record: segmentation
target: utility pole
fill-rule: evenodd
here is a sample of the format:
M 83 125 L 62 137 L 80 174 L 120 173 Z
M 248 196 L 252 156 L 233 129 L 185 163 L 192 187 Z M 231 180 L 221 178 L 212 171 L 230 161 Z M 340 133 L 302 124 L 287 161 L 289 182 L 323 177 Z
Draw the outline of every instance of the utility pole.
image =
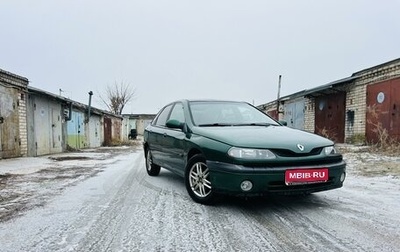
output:
M 279 120 L 279 116 L 280 110 L 279 112 L 280 104 L 280 98 L 281 82 L 281 77 L 283 76 L 279 75 L 278 87 L 277 102 L 277 116 L 278 118 L 277 119 Z
M 88 111 L 88 116 L 87 121 L 91 120 L 90 119 L 91 111 L 91 102 L 93 93 L 94 92 L 90 91 L 87 93 L 89 94 L 89 98 Z

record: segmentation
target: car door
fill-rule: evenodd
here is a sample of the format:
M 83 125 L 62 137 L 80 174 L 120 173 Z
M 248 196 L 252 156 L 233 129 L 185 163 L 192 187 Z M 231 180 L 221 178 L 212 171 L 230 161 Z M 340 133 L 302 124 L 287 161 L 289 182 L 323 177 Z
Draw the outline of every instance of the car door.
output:
M 166 128 L 163 141 L 163 151 L 165 155 L 167 165 L 169 166 L 168 168 L 176 173 L 183 175 L 185 167 L 185 149 L 186 137 L 184 132 L 180 129 Z M 182 102 L 178 102 L 174 104 L 169 117 L 168 120 L 172 120 L 173 119 L 183 123 L 185 122 L 184 112 L 184 108 Z
M 159 166 L 166 167 L 166 162 L 168 161 L 167 157 L 167 153 L 165 153 L 165 137 L 167 128 L 166 127 L 166 122 L 173 106 L 173 103 L 163 108 L 152 123 L 146 130 L 148 133 L 148 138 L 147 142 L 153 158 L 153 162 Z

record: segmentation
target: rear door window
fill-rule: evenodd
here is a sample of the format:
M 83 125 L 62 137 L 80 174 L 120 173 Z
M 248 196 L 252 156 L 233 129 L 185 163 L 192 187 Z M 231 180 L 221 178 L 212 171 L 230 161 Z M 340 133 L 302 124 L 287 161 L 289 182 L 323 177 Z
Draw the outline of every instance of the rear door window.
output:
M 159 126 L 165 127 L 167 119 L 170 113 L 171 109 L 173 105 L 173 104 L 166 106 L 160 113 L 157 118 L 154 125 Z

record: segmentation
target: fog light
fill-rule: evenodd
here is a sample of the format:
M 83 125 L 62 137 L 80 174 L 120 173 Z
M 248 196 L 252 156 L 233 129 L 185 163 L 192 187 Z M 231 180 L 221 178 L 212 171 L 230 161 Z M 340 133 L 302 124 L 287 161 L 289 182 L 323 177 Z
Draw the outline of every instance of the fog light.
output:
M 243 191 L 249 191 L 251 190 L 253 186 L 252 182 L 248 180 L 244 180 L 241 184 L 240 186 Z
M 340 182 L 344 182 L 346 175 L 344 171 L 341 175 L 340 180 Z

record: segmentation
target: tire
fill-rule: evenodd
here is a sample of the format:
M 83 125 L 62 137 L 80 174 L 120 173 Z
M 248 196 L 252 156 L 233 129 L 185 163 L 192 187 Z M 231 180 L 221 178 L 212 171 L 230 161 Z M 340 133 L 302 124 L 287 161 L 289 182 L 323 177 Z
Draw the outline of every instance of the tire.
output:
M 153 160 L 152 155 L 149 149 L 148 149 L 146 153 L 146 170 L 148 174 L 148 175 L 153 176 L 158 176 L 160 172 L 161 167 L 153 163 Z
M 197 154 L 190 159 L 187 165 L 185 175 L 185 183 L 187 191 L 190 196 L 195 202 L 207 205 L 213 204 L 215 200 L 215 194 L 212 188 L 211 182 L 210 175 L 204 156 Z

